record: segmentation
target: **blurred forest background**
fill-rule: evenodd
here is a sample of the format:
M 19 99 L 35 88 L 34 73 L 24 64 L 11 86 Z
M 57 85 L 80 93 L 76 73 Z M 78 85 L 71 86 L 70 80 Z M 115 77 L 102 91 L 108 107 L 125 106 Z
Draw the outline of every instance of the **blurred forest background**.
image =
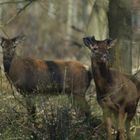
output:
M 17 49 L 17 55 L 24 57 L 28 57 L 26 56 L 50 60 L 54 59 L 73 60 L 77 60 L 86 65 L 90 66 L 90 55 L 87 49 L 83 47 L 82 37 L 87 36 L 94 35 L 96 39 L 104 39 L 109 37 L 117 40 L 116 48 L 112 52 L 112 66 L 126 73 L 133 73 L 138 72 L 139 76 L 140 60 L 140 0 L 0 0 L 0 36 L 8 37 L 11 38 L 17 35 L 25 35 L 24 41 L 20 43 Z M 88 125 L 80 125 L 76 123 L 80 120 L 73 115 L 73 123 L 69 124 L 69 119 L 66 118 L 64 125 L 61 119 L 66 116 L 65 111 L 67 112 L 69 107 L 66 97 L 54 97 L 54 99 L 49 98 L 47 104 L 46 102 L 47 110 L 42 101 L 42 96 L 40 102 L 37 98 L 38 110 L 38 121 L 40 123 L 38 132 L 41 140 L 49 139 L 51 137 L 49 134 L 55 131 L 56 135 L 56 140 L 79 140 L 104 139 L 103 132 L 101 130 L 102 134 L 98 134 L 97 127 L 89 130 Z M 28 128 L 26 128 L 26 112 L 22 103 L 24 104 L 23 99 L 7 81 L 3 73 L 2 58 L 2 51 L 0 46 L 0 63 L 1 67 L 0 84 L 0 114 L 1 112 L 0 121 L 0 140 L 21 139 L 30 139 L 30 135 L 27 135 Z M 140 108 L 138 110 L 132 126 L 132 130 L 135 136 L 140 138 Z M 101 111 L 93 96 L 92 107 L 92 114 L 97 120 L 94 122 L 98 122 L 101 117 Z M 65 108 L 61 111 L 61 107 L 55 112 L 56 118 L 52 120 L 49 115 L 41 115 L 45 112 L 52 111 L 48 106 L 52 105 L 53 106 L 57 104 L 56 102 Z M 64 132 L 60 132 L 60 125 Z M 49 129 L 51 125 L 55 129 Z M 44 120 L 47 118 L 48 122 Z M 48 132 L 46 135 L 46 128 Z M 91 92 L 87 94 L 94 93 L 90 91 Z M 61 115 L 58 113 L 61 112 Z

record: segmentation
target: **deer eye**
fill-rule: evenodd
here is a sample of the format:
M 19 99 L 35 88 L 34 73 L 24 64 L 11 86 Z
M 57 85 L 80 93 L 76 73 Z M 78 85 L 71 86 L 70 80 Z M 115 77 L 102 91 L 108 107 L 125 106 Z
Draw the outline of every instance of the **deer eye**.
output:
M 98 48 L 94 48 L 92 49 L 96 51 L 97 49 Z
M 92 49 L 94 50 L 93 51 L 96 53 L 98 53 L 99 52 L 97 47 L 96 47 Z
M 11 47 L 14 48 L 16 47 L 16 43 L 13 43 Z

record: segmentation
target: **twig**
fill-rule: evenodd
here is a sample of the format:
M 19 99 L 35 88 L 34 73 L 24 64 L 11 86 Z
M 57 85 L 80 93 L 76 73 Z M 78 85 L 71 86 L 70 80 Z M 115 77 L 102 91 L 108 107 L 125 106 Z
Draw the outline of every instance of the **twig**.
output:
M 71 27 L 74 31 L 79 32 L 83 34 L 85 34 L 85 31 L 73 25 Z
M 7 38 L 9 38 L 9 36 L 4 29 L 3 26 L 0 26 L 1 31 L 4 33 Z
M 29 1 L 27 0 L 21 0 L 17 1 L 12 1 L 0 2 L 0 5 L 11 4 L 23 3 Z
M 42 9 L 48 12 L 50 12 L 48 8 L 48 5 L 47 5 L 41 1 L 38 1 L 38 3 L 41 7 Z M 53 12 L 50 13 L 54 15 L 57 16 L 57 14 Z M 55 9 L 56 11 L 56 8 Z
M 34 3 L 34 0 L 32 0 L 28 3 L 22 8 L 17 12 L 17 14 L 10 18 L 5 25 L 7 25 L 11 22 L 24 11 L 33 1 Z

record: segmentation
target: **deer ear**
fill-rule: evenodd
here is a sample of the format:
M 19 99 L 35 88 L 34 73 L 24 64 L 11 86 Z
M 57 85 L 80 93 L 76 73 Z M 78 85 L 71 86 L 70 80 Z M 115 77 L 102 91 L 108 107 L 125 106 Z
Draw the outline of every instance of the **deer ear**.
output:
M 92 35 L 91 39 L 94 43 L 95 40 L 95 37 L 93 36 Z
M 19 36 L 15 37 L 11 40 L 16 44 L 20 44 L 19 43 L 25 40 L 25 35 L 21 35 Z
M 94 44 L 95 40 L 94 36 L 92 37 L 87 37 L 83 38 L 83 41 L 86 46 L 89 47 L 89 46 Z
M 88 47 L 90 44 L 90 38 L 88 37 L 84 37 L 86 38 L 83 38 L 84 45 Z
M 108 49 L 109 49 L 115 46 L 115 45 L 117 41 L 117 39 L 107 39 L 106 42 L 107 40 Z
M 5 39 L 6 38 L 4 38 L 0 36 L 0 44 L 2 47 L 2 44 Z
M 94 36 L 92 37 L 87 37 L 83 38 L 84 45 L 90 49 L 91 50 L 92 50 L 95 43 L 95 39 Z

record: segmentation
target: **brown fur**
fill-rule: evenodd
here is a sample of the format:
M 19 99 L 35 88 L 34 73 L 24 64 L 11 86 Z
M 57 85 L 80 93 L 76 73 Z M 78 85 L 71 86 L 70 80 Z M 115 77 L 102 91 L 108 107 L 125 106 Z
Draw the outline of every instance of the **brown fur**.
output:
M 133 75 L 127 74 L 125 74 L 126 77 L 130 79 L 133 83 L 135 83 L 137 90 L 139 98 L 140 98 L 140 80 L 138 74 L 139 76 L 139 72 Z
M 66 88 L 63 90 L 68 91 L 65 93 L 69 94 L 72 93 L 80 96 L 84 96 L 85 92 L 89 85 L 90 81 L 90 74 L 83 65 L 78 62 L 74 61 L 46 61 L 37 59 L 29 58 L 22 59 L 17 57 L 12 60 L 10 69 L 8 74 L 10 78 L 16 87 L 21 91 L 26 91 L 22 94 L 33 94 L 36 89 L 36 88 L 40 88 L 38 90 L 45 92 L 42 94 L 52 94 L 52 92 L 55 94 L 62 92 L 63 88 Z
M 93 55 L 92 56 L 91 60 L 92 68 L 92 72 L 93 74 L 96 87 L 97 95 L 97 100 L 103 111 L 104 121 L 106 125 L 107 136 L 107 140 L 112 140 L 112 133 L 111 129 L 112 125 L 112 115 L 116 118 L 117 124 L 118 133 L 117 134 L 117 140 L 125 140 L 125 129 L 127 134 L 127 139 L 129 140 L 131 139 L 130 134 L 130 123 L 134 116 L 135 115 L 139 97 L 137 90 L 135 85 L 131 80 L 121 73 L 115 70 L 110 69 L 108 63 L 108 57 L 109 55 L 108 48 L 110 48 L 112 40 L 107 39 L 103 41 L 97 41 L 93 38 L 87 37 L 88 38 L 84 38 L 84 42 L 87 47 L 91 50 Z

